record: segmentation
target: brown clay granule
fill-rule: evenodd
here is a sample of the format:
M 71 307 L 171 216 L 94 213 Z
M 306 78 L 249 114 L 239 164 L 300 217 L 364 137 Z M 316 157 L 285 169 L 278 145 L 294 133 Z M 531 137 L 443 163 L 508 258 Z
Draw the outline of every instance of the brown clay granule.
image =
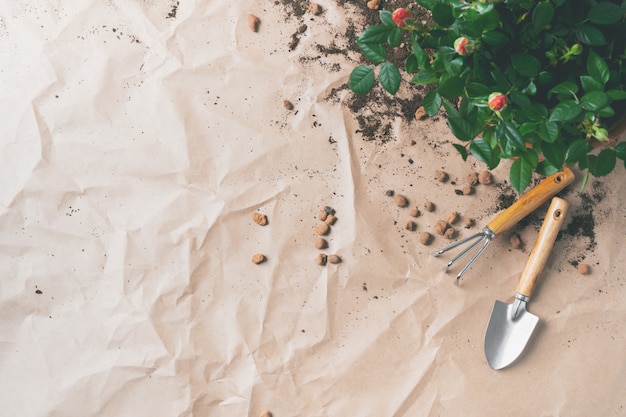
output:
M 424 204 L 424 209 L 429 212 L 433 212 L 435 210 L 435 206 L 434 203 L 430 202 L 431 201 L 426 201 Z
M 475 224 L 475 220 L 472 218 L 465 218 L 463 222 L 463 227 L 466 228 L 470 228 L 474 226 Z
M 466 177 L 466 181 L 468 185 L 473 186 L 477 185 L 479 182 L 479 174 L 476 172 L 470 172 Z
M 327 259 L 329 263 L 333 264 L 337 264 L 342 262 L 342 260 L 338 255 L 332 254 L 334 255 L 328 255 Z
M 445 230 L 444 237 L 448 239 L 453 239 L 456 235 L 456 230 L 453 228 L 451 227 Z
M 415 208 L 410 209 L 408 213 L 410 217 L 417 217 L 421 214 L 418 208 L 417 207 L 413 207 Z
M 328 224 L 324 223 L 322 224 L 321 224 L 315 228 L 315 233 L 321 236 L 326 235 L 330 232 L 330 227 Z
M 376 10 L 379 8 L 380 4 L 380 0 L 369 0 L 367 3 L 367 7 L 372 10 Z
M 432 243 L 433 239 L 433 235 L 428 232 L 421 232 L 419 236 L 419 240 L 421 244 L 425 245 L 429 245 Z
M 435 172 L 435 178 L 440 182 L 446 182 L 449 178 L 448 174 L 445 172 L 440 170 Z
M 322 221 L 325 221 L 328 216 L 328 213 L 324 210 L 320 210 L 320 212 L 318 214 L 317 218 Z
M 268 224 L 268 220 L 266 215 L 261 213 L 256 212 L 252 214 L 252 217 L 253 221 L 259 225 L 264 226 Z
M 462 192 L 463 195 L 472 195 L 474 192 L 474 187 L 471 185 L 468 184 L 463 187 Z
M 251 259 L 254 264 L 258 264 L 263 263 L 266 259 L 266 257 L 262 254 L 257 254 L 253 255 L 252 259 Z
M 512 234 L 509 239 L 510 244 L 513 249 L 521 249 L 523 245 L 523 243 L 519 234 L 515 233 L 516 234 Z
M 395 193 L 394 197 L 393 195 L 394 201 L 398 207 L 406 207 L 408 204 L 408 200 L 404 195 Z
M 493 176 L 492 176 L 491 172 L 487 171 L 488 170 L 484 170 L 479 173 L 478 179 L 480 183 L 480 184 L 487 185 L 492 184 L 493 180 Z
M 410 220 L 406 222 L 405 228 L 406 230 L 413 231 L 415 230 L 417 226 L 415 222 Z
M 435 232 L 440 235 L 444 235 L 446 231 L 449 227 L 449 224 L 444 220 L 439 220 L 435 225 Z
M 318 249 L 324 249 L 328 247 L 328 242 L 323 238 L 322 237 L 318 237 L 315 241 L 315 247 Z
M 337 219 L 337 218 L 335 215 L 331 214 L 329 214 L 325 220 L 325 223 L 329 225 L 334 225 Z
M 328 258 L 326 254 L 320 253 L 319 253 L 316 258 L 316 263 L 321 266 L 322 266 L 326 265 Z
M 590 267 L 588 264 L 584 263 L 580 263 L 577 265 L 577 269 L 580 274 L 585 275 L 589 274 L 590 272 Z
M 322 13 L 322 8 L 320 4 L 316 3 L 310 3 L 308 9 L 310 13 L 314 15 L 318 15 Z
M 458 222 L 460 218 L 460 216 L 458 212 L 450 212 L 447 218 L 447 222 L 452 225 Z
M 414 115 L 416 120 L 423 120 L 427 118 L 428 116 L 428 115 L 423 106 L 421 106 L 415 111 L 415 115 Z
M 294 109 L 294 105 L 288 100 L 284 100 L 283 103 L 284 108 L 288 110 L 292 110 Z
M 252 14 L 248 14 L 247 17 L 247 23 L 250 30 L 254 32 L 258 32 L 259 27 L 260 23 L 260 19 L 256 16 Z
M 260 417 L 273 417 L 272 413 L 270 411 L 266 410 L 264 410 L 264 412 L 263 410 L 259 416 Z

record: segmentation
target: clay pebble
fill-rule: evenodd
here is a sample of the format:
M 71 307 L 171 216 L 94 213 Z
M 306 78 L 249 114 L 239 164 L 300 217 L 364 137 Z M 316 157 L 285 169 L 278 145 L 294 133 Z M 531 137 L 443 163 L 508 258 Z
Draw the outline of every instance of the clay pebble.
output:
M 466 177 L 466 181 L 468 185 L 473 186 L 477 185 L 479 182 L 479 174 L 476 172 L 470 172 Z
M 449 214 L 447 218 L 447 222 L 452 225 L 457 223 L 459 221 L 460 217 L 459 213 L 455 211 L 450 213 Z
M 273 417 L 272 413 L 271 412 L 267 410 L 263 410 L 259 416 L 260 417 Z
M 590 267 L 588 264 L 584 263 L 580 263 L 577 265 L 577 269 L 580 274 L 585 275 L 589 274 L 590 272 Z
M 310 13 L 314 15 L 318 15 L 322 13 L 322 8 L 320 4 L 316 3 L 310 3 L 308 9 Z
M 321 253 L 317 255 L 316 259 L 316 263 L 321 266 L 325 266 L 327 262 L 327 258 L 328 258 L 326 254 Z
M 315 247 L 318 249 L 325 249 L 328 247 L 328 243 L 325 238 L 319 237 L 315 240 Z
M 419 217 L 421 213 L 417 207 L 413 207 L 415 208 L 411 208 L 408 213 L 410 217 Z
M 435 225 L 435 232 L 438 234 L 443 236 L 450 226 L 449 225 L 447 221 L 443 220 L 439 220 Z
M 284 108 L 288 110 L 292 110 L 294 109 L 294 105 L 288 100 L 284 100 L 283 103 Z
M 326 217 L 325 222 L 325 223 L 329 225 L 333 225 L 336 223 L 337 219 L 337 218 L 334 214 L 330 214 Z
M 487 185 L 492 184 L 493 180 L 493 176 L 492 176 L 491 172 L 487 171 L 488 170 L 484 170 L 479 173 L 478 179 L 480 184 Z
M 342 258 L 337 255 L 333 254 L 334 255 L 328 255 L 327 258 L 328 262 L 332 264 L 337 264 L 342 262 Z
M 463 195 L 472 195 L 474 192 L 474 187 L 471 185 L 468 184 L 463 187 L 462 192 Z
M 408 204 L 408 200 L 404 195 L 396 193 L 393 198 L 395 202 L 398 207 L 406 207 Z
M 260 19 L 256 16 L 252 14 L 248 14 L 247 17 L 247 23 L 250 30 L 254 32 L 258 32 L 260 23 Z
M 435 178 L 440 182 L 444 182 L 448 181 L 449 177 L 447 173 L 443 171 L 439 170 L 435 172 Z
M 432 212 L 435 210 L 435 206 L 434 203 L 430 202 L 431 201 L 426 201 L 424 204 L 424 209 L 428 212 Z
M 428 232 L 421 232 L 419 236 L 419 240 L 421 244 L 426 245 L 426 246 L 431 244 L 433 240 L 433 235 Z
M 450 227 L 444 231 L 444 237 L 448 239 L 453 239 L 455 236 L 456 238 L 456 231 L 454 228 Z
M 328 216 L 328 213 L 324 210 L 320 210 L 320 212 L 318 214 L 317 218 L 322 221 L 325 221 Z
M 512 234 L 509 239 L 510 244 L 513 249 L 521 249 L 523 245 L 523 243 L 519 234 L 515 233 L 516 234 Z
M 258 264 L 263 263 L 266 259 L 265 255 L 258 253 L 260 254 L 257 254 L 253 255 L 252 259 L 251 259 L 254 264 Z
M 253 221 L 259 225 L 264 226 L 268 224 L 268 220 L 266 215 L 261 213 L 256 212 L 252 214 L 252 217 Z
M 372 10 L 376 10 L 379 8 L 380 4 L 380 0 L 369 0 L 367 3 L 367 7 Z
M 326 235 L 330 232 L 330 227 L 328 224 L 324 223 L 319 225 L 315 228 L 315 233 L 321 236 Z
M 405 224 L 405 229 L 410 231 L 414 231 L 416 229 L 417 225 L 414 221 L 410 220 Z

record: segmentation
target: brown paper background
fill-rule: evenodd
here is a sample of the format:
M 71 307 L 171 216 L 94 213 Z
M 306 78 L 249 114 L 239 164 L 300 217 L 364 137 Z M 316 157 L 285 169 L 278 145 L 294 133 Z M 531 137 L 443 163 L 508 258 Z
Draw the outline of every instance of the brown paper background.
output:
M 355 114 L 344 104 L 351 96 L 344 86 L 358 56 L 319 53 L 315 45 L 343 44 L 346 21 L 359 22 L 355 7 L 322 0 L 323 15 L 303 17 L 308 27 L 294 51 L 288 49 L 289 38 L 302 22 L 287 18 L 283 3 L 255 1 L 47 1 L 30 4 L 9 0 L 0 5 L 1 108 L 0 141 L 0 406 L 6 416 L 256 416 L 265 408 L 276 416 L 617 416 L 626 414 L 624 245 L 626 227 L 624 166 L 609 177 L 591 181 L 582 197 L 576 192 L 582 176 L 563 195 L 571 204 L 569 216 L 593 215 L 593 241 L 579 233 L 561 233 L 528 309 L 542 319 L 524 354 L 513 366 L 497 372 L 487 367 L 482 340 L 494 300 L 511 301 L 516 281 L 526 262 L 546 207 L 542 207 L 517 229 L 525 244 L 523 250 L 511 250 L 507 235 L 495 240 L 457 288 L 442 268 L 447 258 L 434 258 L 429 253 L 449 242 L 439 236 L 428 248 L 418 243 L 418 235 L 453 210 L 476 220 L 476 228 L 461 231 L 461 237 L 479 230 L 494 216 L 508 173 L 506 162 L 493 171 L 497 185 L 477 187 L 475 196 L 456 195 L 468 171 L 484 169 L 476 160 L 462 161 L 450 144 L 454 141 L 443 119 L 419 121 L 396 118 L 385 140 L 366 141 L 360 136 Z M 326 252 L 339 254 L 344 262 L 319 268 L 313 243 L 317 212 L 327 204 L 338 212 Z M 384 194 L 388 189 L 406 195 L 414 206 L 431 199 L 438 208 L 417 218 L 415 233 L 403 229 L 409 215 Z M 250 11 L 262 19 L 259 33 L 251 33 L 245 22 Z M 270 224 L 261 228 L 250 219 L 255 210 L 267 214 Z M 582 277 L 573 265 L 582 260 L 592 266 L 592 274 Z M 433 172 L 445 168 L 452 182 L 438 183 Z M 268 262 L 256 266 L 249 261 L 254 253 L 265 253 Z M 285 98 L 295 103 L 292 112 L 282 107 Z

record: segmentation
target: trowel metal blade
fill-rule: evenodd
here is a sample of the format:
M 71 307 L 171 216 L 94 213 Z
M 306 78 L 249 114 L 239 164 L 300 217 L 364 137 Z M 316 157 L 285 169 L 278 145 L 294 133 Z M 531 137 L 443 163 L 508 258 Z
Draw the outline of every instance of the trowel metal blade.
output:
M 508 304 L 497 300 L 494 305 L 485 336 L 484 348 L 487 361 L 490 367 L 495 370 L 501 369 L 511 364 L 521 354 L 532 334 L 539 320 L 538 317 L 528 312 L 524 302 L 520 306 L 514 319 L 514 304 Z

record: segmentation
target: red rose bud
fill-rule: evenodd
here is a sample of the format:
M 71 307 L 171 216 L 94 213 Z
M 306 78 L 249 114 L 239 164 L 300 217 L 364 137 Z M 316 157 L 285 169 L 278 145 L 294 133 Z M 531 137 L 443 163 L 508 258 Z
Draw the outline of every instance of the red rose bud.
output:
M 506 96 L 501 93 L 497 92 L 491 93 L 488 99 L 488 107 L 495 111 L 499 111 L 503 109 L 507 106 L 507 100 Z
M 404 19 L 408 19 L 412 17 L 410 12 L 405 8 L 399 8 L 394 11 L 392 15 L 392 19 L 398 26 L 403 27 L 407 25 L 407 24 Z
M 460 37 L 455 40 L 454 44 L 454 48 L 456 52 L 460 55 L 467 55 L 472 52 L 471 51 L 470 44 L 467 38 L 465 37 Z

